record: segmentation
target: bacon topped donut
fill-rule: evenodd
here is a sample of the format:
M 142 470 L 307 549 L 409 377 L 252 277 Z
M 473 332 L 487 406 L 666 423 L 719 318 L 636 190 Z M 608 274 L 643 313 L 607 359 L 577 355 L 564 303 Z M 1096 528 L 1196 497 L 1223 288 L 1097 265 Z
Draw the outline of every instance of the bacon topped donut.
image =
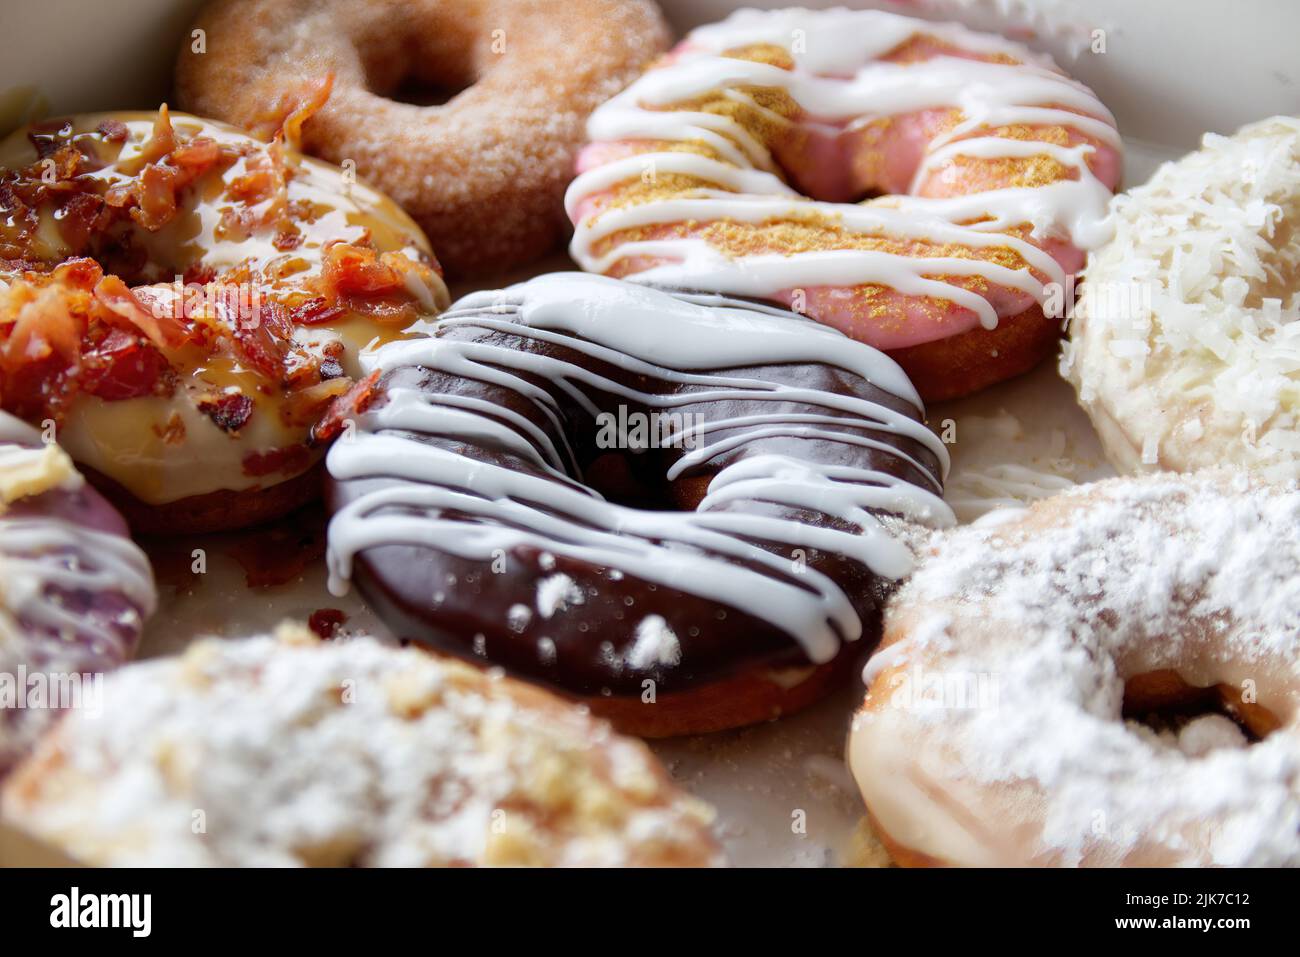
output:
M 392 338 L 446 304 L 446 290 L 426 241 L 416 226 L 385 198 L 331 167 L 299 156 L 291 146 L 298 128 L 328 90 L 322 86 L 300 105 L 268 145 L 220 124 L 170 112 L 101 114 L 44 122 L 21 131 L 0 145 L 0 406 L 32 423 L 55 422 L 60 443 L 123 510 L 137 531 L 173 532 L 233 528 L 274 517 L 315 494 L 319 453 L 309 433 L 331 401 L 348 389 L 358 373 L 357 352 L 367 344 Z
M 901 370 L 882 353 L 781 309 L 717 296 L 667 292 L 585 274 L 550 274 L 504 290 L 468 295 L 442 317 L 430 338 L 391 343 L 369 356 L 378 375 L 373 392 L 357 400 L 352 438 L 334 443 L 327 462 L 332 588 L 353 580 L 398 636 L 495 664 L 578 697 L 624 730 L 648 736 L 706 732 L 769 719 L 814 702 L 876 638 L 884 594 L 910 569 L 910 550 L 893 535 L 904 518 L 941 524 L 952 519 L 941 498 L 945 448 L 922 422 L 919 401 Z
M 908 373 L 926 401 L 963 395 L 1026 370 L 1055 350 L 1059 317 L 1044 315 L 1049 283 L 1064 283 L 1082 265 L 1083 251 L 1105 239 L 1104 215 L 1120 173 L 1120 142 L 1111 115 L 1092 93 L 1022 45 L 950 24 L 935 24 L 881 12 L 837 10 L 740 11 L 721 23 L 695 30 L 658 65 L 595 112 L 566 203 L 577 230 L 570 251 L 583 269 L 655 283 L 777 300 L 889 353 Z

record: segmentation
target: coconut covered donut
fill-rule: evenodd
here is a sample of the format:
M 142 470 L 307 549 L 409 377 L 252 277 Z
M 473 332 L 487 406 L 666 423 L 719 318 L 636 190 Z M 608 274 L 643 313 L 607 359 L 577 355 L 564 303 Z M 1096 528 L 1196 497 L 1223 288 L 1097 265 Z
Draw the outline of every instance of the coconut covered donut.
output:
M 888 608 L 883 646 L 867 666 L 868 693 L 849 734 L 848 761 L 878 831 L 899 863 L 974 865 L 1275 866 L 1300 864 L 1300 597 L 1300 492 L 1226 473 L 1102 481 L 946 534 Z
M 269 145 L 220 124 L 168 112 L 99 114 L 49 121 L 18 132 L 0 147 L 0 407 L 34 424 L 55 423 L 59 442 L 121 509 L 136 531 L 172 533 L 240 527 L 280 515 L 318 494 L 320 449 L 311 441 L 310 430 L 333 400 L 351 387 L 362 347 L 397 337 L 407 326 L 436 312 L 448 299 L 437 265 L 419 229 L 396 206 L 365 186 L 347 183 L 341 171 L 299 156 L 288 144 L 317 103 L 303 103 Z
M 911 567 L 911 552 L 895 535 L 904 519 L 941 524 L 952 519 L 940 496 L 947 453 L 923 422 L 918 398 L 900 369 L 881 353 L 788 311 L 711 295 L 670 293 L 599 276 L 549 274 L 508 289 L 465 296 L 435 324 L 433 337 L 388 345 L 373 354 L 374 385 L 341 402 L 331 421 L 354 420 L 351 437 L 334 444 L 328 460 L 330 586 L 339 592 L 352 580 L 397 635 L 536 680 L 581 699 L 626 731 L 651 737 L 712 731 L 774 718 L 814 702 L 877 638 L 882 598 Z
M 66 454 L 55 445 L 43 445 L 37 432 L 13 417 L 0 412 L 0 776 L 4 775 L 64 708 L 77 708 L 92 716 L 102 707 L 101 680 L 104 672 L 121 665 L 136 648 L 145 618 L 155 609 L 156 595 L 147 557 L 127 538 L 125 522 L 99 494 L 85 484 Z
M 1115 200 L 1115 238 L 1092 253 L 1061 366 L 1098 431 L 1109 459 L 1123 472 L 1163 470 L 1186 471 L 1228 463 L 1258 471 L 1272 479 L 1300 479 L 1300 370 L 1294 358 L 1300 335 L 1300 288 L 1296 281 L 1300 251 L 1300 120 L 1277 117 L 1247 126 L 1233 137 L 1207 135 L 1200 151 L 1161 167 L 1148 183 Z
M 47 736 L 32 757 L 11 776 L 0 798 L 5 818 L 88 864 L 140 866 L 696 866 L 721 863 L 721 853 L 710 832 L 712 810 L 676 789 L 644 744 L 614 735 L 606 724 L 544 692 L 424 652 L 386 647 L 364 638 L 326 644 L 302 627 L 284 627 L 277 638 L 198 642 L 179 657 L 132 665 L 107 679 L 105 712 L 98 721 L 72 715 Z M 204 828 L 194 828 L 195 808 L 204 811 Z
M 594 113 L 566 205 L 577 227 L 570 252 L 583 269 L 655 283 L 777 300 L 889 353 L 905 369 L 926 401 L 959 396 L 1027 370 L 1057 349 L 1058 319 L 1043 314 L 1051 282 L 1062 287 L 1083 262 L 1083 251 L 1105 238 L 1104 214 L 1120 172 L 1120 141 L 1109 113 L 1092 93 L 1022 45 L 950 24 L 936 24 L 880 12 L 836 10 L 739 11 L 723 22 L 693 31 L 667 58 Z
M 327 105 L 304 126 L 304 148 L 335 163 L 354 162 L 359 174 L 402 205 L 424 228 L 452 276 L 498 273 L 553 249 L 567 232 L 561 201 L 590 110 L 623 87 L 667 43 L 667 30 L 651 0 L 313 0 L 218 0 L 207 5 L 195 25 L 207 35 L 202 53 L 187 42 L 177 64 L 176 87 L 183 107 L 252 129 L 274 120 L 274 105 L 331 76 L 334 90 Z M 418 105 L 389 98 L 410 82 L 461 91 L 441 105 Z

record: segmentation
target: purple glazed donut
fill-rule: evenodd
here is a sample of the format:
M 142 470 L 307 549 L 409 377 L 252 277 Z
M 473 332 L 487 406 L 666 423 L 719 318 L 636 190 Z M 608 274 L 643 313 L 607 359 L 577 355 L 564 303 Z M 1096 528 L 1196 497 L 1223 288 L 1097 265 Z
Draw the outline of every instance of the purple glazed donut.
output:
M 102 674 L 129 659 L 140 637 L 144 620 L 155 609 L 156 595 L 150 566 L 143 552 L 128 538 L 126 522 L 75 470 L 60 448 L 42 443 L 38 432 L 13 417 L 0 412 L 0 777 L 8 771 L 60 711 L 68 707 L 99 708 Z

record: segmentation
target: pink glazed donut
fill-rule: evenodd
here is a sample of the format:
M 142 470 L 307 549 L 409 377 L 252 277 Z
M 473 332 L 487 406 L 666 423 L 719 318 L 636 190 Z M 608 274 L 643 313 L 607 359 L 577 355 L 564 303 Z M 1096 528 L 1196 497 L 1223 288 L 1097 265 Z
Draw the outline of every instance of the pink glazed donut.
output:
M 571 253 L 583 269 L 653 284 L 774 300 L 886 352 L 901 364 L 927 402 L 964 395 L 1025 371 L 1056 350 L 1061 330 L 1052 298 L 1082 266 L 1085 251 L 1106 239 L 1105 209 L 1121 175 L 1121 144 L 1112 116 L 1091 91 L 1062 73 L 1051 61 L 1007 39 L 878 11 L 739 10 L 723 22 L 695 30 L 658 65 L 594 113 L 565 204 L 576 227 Z

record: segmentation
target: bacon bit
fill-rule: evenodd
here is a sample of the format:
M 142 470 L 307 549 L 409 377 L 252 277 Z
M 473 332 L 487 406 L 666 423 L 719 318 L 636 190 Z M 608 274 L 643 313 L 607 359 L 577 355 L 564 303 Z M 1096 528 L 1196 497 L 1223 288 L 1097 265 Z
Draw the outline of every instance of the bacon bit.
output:
M 302 127 L 307 120 L 321 109 L 329 99 L 334 82 L 334 75 L 331 71 L 324 76 L 305 80 L 299 87 L 285 93 L 272 109 L 258 117 L 249 128 L 253 135 L 268 141 L 279 138 L 296 150 L 300 147 Z
M 227 433 L 236 433 L 246 425 L 254 411 L 253 401 L 241 393 L 227 393 L 214 400 L 200 401 L 198 408 L 205 414 L 220 428 Z
M 125 208 L 134 201 L 137 189 L 135 183 L 124 183 L 111 186 L 103 193 L 103 200 L 107 205 L 117 209 Z
M 218 274 L 213 266 L 196 263 L 186 269 L 182 277 L 183 283 L 187 285 L 193 284 L 206 285 L 215 281 Z
M 99 218 L 105 207 L 104 201 L 95 195 L 86 193 L 77 193 L 70 197 L 61 208 L 58 223 L 60 235 L 68 247 L 76 253 L 84 249 L 96 228 Z
M 179 174 L 175 168 L 151 163 L 139 175 L 134 195 L 137 205 L 131 212 L 132 218 L 146 229 L 156 232 L 172 220 L 178 209 L 177 197 Z
M 262 477 L 276 473 L 295 474 L 304 471 L 312 459 L 312 450 L 305 444 L 273 449 L 266 452 L 252 452 L 245 455 L 241 463 L 243 473 L 251 477 Z
M 300 231 L 292 231 L 285 229 L 277 233 L 272 242 L 273 246 L 279 251 L 286 252 L 299 248 L 304 243 L 304 237 Z
M 177 143 L 175 133 L 170 120 L 170 112 L 167 103 L 162 103 L 160 107 L 149 139 L 141 147 L 140 154 L 145 163 L 155 163 L 161 160 L 177 148 Z
M 347 309 L 331 303 L 323 297 L 317 296 L 305 301 L 290 310 L 290 318 L 295 325 L 304 326 L 311 326 L 330 323 L 339 319 L 346 314 Z
M 121 121 L 114 119 L 106 119 L 98 125 L 97 131 L 106 141 L 116 143 L 124 142 L 129 134 L 129 128 Z
M 87 321 L 86 315 L 91 303 L 89 291 L 102 275 L 100 268 L 93 260 L 78 258 L 63 263 L 47 276 L 33 276 L 40 284 L 29 281 L 16 282 L 11 285 L 0 313 L 0 317 L 14 316 L 3 344 L 6 361 L 17 364 L 55 355 L 67 364 L 75 364 Z M 0 328 L 5 320 L 0 318 Z
M 226 195 L 233 201 L 251 206 L 267 201 L 285 186 L 285 172 L 268 152 L 262 152 L 247 158 L 244 174 L 232 180 L 227 186 Z M 244 209 L 241 213 L 252 213 Z
M 393 291 L 404 286 L 403 276 L 389 263 L 384 262 L 374 249 L 342 242 L 333 242 L 325 250 L 321 282 L 329 297 L 335 299 L 350 295 L 373 296 Z
M 283 307 L 273 301 L 259 302 L 255 313 L 250 302 L 236 295 L 226 299 L 226 318 L 232 329 L 231 336 L 240 357 L 247 365 L 271 381 L 283 381 L 287 375 L 286 361 L 293 330 Z
M 334 608 L 321 608 L 313 612 L 308 619 L 307 626 L 323 640 L 331 640 L 347 620 L 347 616 L 342 610 Z
M 64 119 L 33 125 L 26 136 L 36 151 L 39 158 L 43 160 L 66 146 L 67 139 L 72 135 L 73 127 L 71 120 Z
M 310 426 L 319 421 L 323 412 L 334 400 L 349 390 L 352 383 L 348 378 L 332 378 L 294 391 L 287 398 L 281 414 L 287 424 L 298 426 Z
M 136 327 L 117 328 L 110 323 L 117 319 L 96 293 L 106 284 L 100 266 L 90 259 L 72 259 L 56 268 L 52 274 L 32 277 L 11 286 L 9 298 L 0 313 L 16 315 L 7 335 L 0 322 L 0 344 L 3 348 L 0 377 L 6 380 L 5 401 L 46 416 L 54 415 L 80 390 L 111 400 L 171 392 L 175 380 L 164 357 L 142 337 Z
M 376 397 L 376 388 L 380 375 L 380 370 L 376 370 L 365 378 L 354 383 L 346 393 L 337 398 L 312 430 L 309 442 L 314 446 L 324 445 L 334 440 L 343 430 L 347 422 L 353 420 L 369 408 Z
M 157 394 L 168 384 L 166 391 L 170 391 L 171 371 L 166 359 L 150 344 L 120 329 L 113 329 L 98 347 L 83 354 L 84 371 L 82 377 L 82 388 L 86 392 L 108 401 L 115 401 Z
M 166 423 L 161 427 L 155 424 L 153 428 L 154 433 L 167 445 L 179 445 L 184 442 L 187 434 L 185 424 L 179 413 L 173 412 Z
M 188 142 L 177 147 L 168 154 L 167 161 L 178 168 L 196 169 L 200 172 L 205 171 L 221 159 L 221 148 L 215 140 L 206 136 L 197 136 Z
M 145 307 L 118 275 L 110 275 L 101 279 L 94 288 L 94 296 L 107 310 L 141 331 L 160 349 L 176 348 L 187 340 L 187 332 L 178 319 L 169 315 L 156 315 Z
M 296 101 L 292 101 L 292 110 L 285 118 L 280 131 L 285 142 L 295 149 L 300 148 L 302 129 L 306 122 L 323 107 L 330 97 L 334 81 L 334 72 L 329 72 L 325 76 L 314 81 L 309 81 L 305 88 L 299 91 Z

